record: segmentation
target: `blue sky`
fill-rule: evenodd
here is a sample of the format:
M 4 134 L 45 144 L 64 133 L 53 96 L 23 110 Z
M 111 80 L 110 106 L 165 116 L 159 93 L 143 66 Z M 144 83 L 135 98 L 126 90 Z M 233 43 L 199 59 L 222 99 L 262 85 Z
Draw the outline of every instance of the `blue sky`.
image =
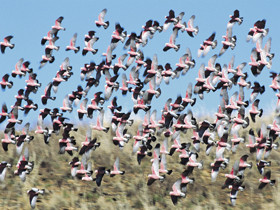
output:
M 233 55 L 235 55 L 235 67 L 242 62 L 250 62 L 250 53 L 255 44 L 245 42 L 249 30 L 258 19 L 267 19 L 266 27 L 270 29 L 268 36 L 264 40 L 264 44 L 268 37 L 272 37 L 272 51 L 276 55 L 273 60 L 272 71 L 278 72 L 279 60 L 279 45 L 277 41 L 280 32 L 279 27 L 279 3 L 273 0 L 268 3 L 261 1 L 211 1 L 134 1 L 92 1 L 56 1 L 50 0 L 45 3 L 33 0 L 19 1 L 5 1 L 1 2 L 0 25 L 0 36 L 1 42 L 6 35 L 13 35 L 12 43 L 16 43 L 13 50 L 7 49 L 5 54 L 0 54 L 0 60 L 1 68 L 0 77 L 7 73 L 11 74 L 18 60 L 22 58 L 31 62 L 31 66 L 38 75 L 38 79 L 43 84 L 35 96 L 31 93 L 30 98 L 39 105 L 39 109 L 44 107 L 41 103 L 40 98 L 46 85 L 52 80 L 64 58 L 69 57 L 74 74 L 69 81 L 60 85 L 56 95 L 57 101 L 48 101 L 48 107 L 62 107 L 62 101 L 65 95 L 70 93 L 79 85 L 85 86 L 85 82 L 80 81 L 80 67 L 91 61 L 99 63 L 105 58 L 100 55 L 107 50 L 115 24 L 119 22 L 129 34 L 133 32 L 140 33 L 143 25 L 150 19 L 157 20 L 162 25 L 169 10 L 173 9 L 176 15 L 181 12 L 185 12 L 183 20 L 187 21 L 192 15 L 196 15 L 195 23 L 200 29 L 199 34 L 194 38 L 189 37 L 186 33 L 179 33 L 176 43 L 181 45 L 181 49 L 177 52 L 170 50 L 166 52 L 161 51 L 172 33 L 172 27 L 161 33 L 156 33 L 153 39 L 142 49 L 146 58 L 157 54 L 159 63 L 165 65 L 168 61 L 175 70 L 175 65 L 189 46 L 196 62 L 195 68 L 190 70 L 186 75 L 171 81 L 170 86 L 162 83 L 161 88 L 163 92 L 159 99 L 153 99 L 152 109 L 161 109 L 169 97 L 175 99 L 179 94 L 184 95 L 189 82 L 195 83 L 199 67 L 203 63 L 207 63 L 211 55 L 218 54 L 221 47 L 222 35 L 226 34 L 226 26 L 230 16 L 235 9 L 239 9 L 240 13 L 244 20 L 242 25 L 234 25 L 233 34 L 237 36 L 237 46 L 233 51 L 229 49 L 226 53 L 216 60 L 222 65 L 228 63 Z M 40 45 L 41 38 L 45 36 L 59 16 L 65 17 L 62 23 L 67 31 L 60 31 L 58 35 L 60 39 L 55 43 L 62 49 L 53 53 L 56 59 L 53 64 L 47 64 L 43 69 L 38 69 L 41 57 L 44 53 L 44 46 Z M 66 52 L 65 49 L 74 33 L 78 32 L 77 46 L 84 47 L 84 35 L 90 30 L 95 30 L 100 38 L 94 46 L 100 50 L 94 57 L 91 53 L 83 57 L 80 51 L 77 55 L 72 52 Z M 249 73 L 249 81 L 258 81 L 266 86 L 266 92 L 260 98 L 260 107 L 265 108 L 264 114 L 269 114 L 271 103 L 276 103 L 277 98 L 274 93 L 268 86 L 271 82 L 269 71 L 266 67 L 259 77 L 253 77 L 247 64 L 244 71 Z M 195 113 L 202 115 L 215 111 L 220 102 L 218 92 L 206 94 L 204 100 L 198 99 L 197 103 L 193 109 Z M 21 78 L 10 78 L 14 83 L 14 87 L 3 92 L 0 89 L 0 106 L 5 102 L 9 107 L 16 102 L 14 96 L 19 88 L 24 88 L 27 77 Z M 203 40 L 209 37 L 214 31 L 219 44 L 214 51 L 210 51 L 205 58 L 197 58 L 197 51 Z M 108 10 L 105 20 L 110 21 L 110 26 L 106 31 L 102 28 L 97 28 L 94 22 L 103 8 Z M 126 111 L 131 110 L 132 104 L 129 93 L 125 98 L 117 91 L 118 103 L 124 106 Z M 24 118 L 24 122 L 32 121 L 35 125 L 39 111 L 31 111 L 25 119 L 20 113 L 20 118 Z M 104 89 L 104 82 L 99 87 L 91 90 L 87 98 L 91 99 L 94 93 Z M 119 56 L 126 52 L 120 42 L 114 53 Z M 76 107 L 71 114 L 65 114 L 72 119 L 77 119 Z M 237 86 L 230 91 L 229 95 L 238 90 Z M 245 91 L 247 99 L 251 91 Z M 130 69 L 125 72 L 128 75 Z M 2 123 L 1 128 L 6 124 Z M 107 101 L 105 106 L 109 105 Z

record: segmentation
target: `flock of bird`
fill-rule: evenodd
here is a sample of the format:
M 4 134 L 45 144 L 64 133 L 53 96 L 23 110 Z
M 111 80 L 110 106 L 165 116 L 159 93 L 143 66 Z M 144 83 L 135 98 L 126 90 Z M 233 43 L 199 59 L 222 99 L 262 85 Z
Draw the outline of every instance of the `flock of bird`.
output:
M 203 169 L 203 160 L 199 160 L 199 153 L 204 153 L 210 158 L 209 153 L 215 153 L 215 158 L 211 164 L 211 181 L 215 182 L 220 170 L 233 163 L 232 168 L 226 178 L 222 189 L 227 188 L 231 189 L 230 196 L 231 205 L 235 205 L 238 192 L 245 190 L 246 178 L 245 168 L 258 167 L 260 179 L 259 189 L 263 189 L 267 184 L 274 185 L 273 174 L 268 168 L 272 163 L 269 159 L 271 151 L 278 148 L 278 137 L 280 130 L 280 117 L 276 116 L 273 122 L 268 125 L 263 123 L 260 129 L 255 131 L 251 128 L 246 136 L 240 136 L 241 131 L 261 118 L 264 110 L 259 107 L 258 95 L 265 93 L 265 87 L 257 82 L 251 83 L 248 79 L 248 72 L 244 72 L 245 62 L 234 67 L 234 55 L 227 65 L 216 64 L 216 59 L 224 54 L 228 48 L 234 49 L 237 43 L 237 38 L 233 33 L 233 29 L 236 24 L 241 25 L 243 20 L 237 9 L 230 17 L 219 55 L 213 55 L 206 64 L 199 66 L 195 85 L 188 84 L 185 96 L 178 96 L 175 100 L 169 97 L 160 113 L 159 108 L 150 106 L 152 101 L 161 96 L 161 86 L 162 80 L 171 87 L 174 78 L 181 78 L 197 65 L 189 48 L 176 64 L 159 64 L 157 53 L 151 58 L 144 58 L 143 50 L 148 41 L 156 37 L 158 33 L 167 33 L 169 27 L 173 27 L 169 42 L 163 46 L 163 51 L 180 50 L 180 44 L 175 45 L 179 31 L 186 32 L 193 38 L 199 33 L 199 28 L 194 24 L 195 16 L 184 22 L 184 11 L 177 16 L 171 9 L 162 26 L 156 20 L 148 20 L 139 35 L 133 32 L 128 34 L 120 24 L 116 23 L 111 40 L 106 52 L 102 54 L 106 58 L 99 64 L 87 63 L 81 68 L 80 79 L 86 85 L 80 86 L 60 100 L 55 96 L 61 83 L 69 81 L 74 74 L 68 57 L 62 62 L 54 78 L 46 84 L 39 82 L 30 62 L 20 58 L 11 74 L 12 78 L 28 76 L 25 87 L 18 90 L 15 103 L 10 109 L 3 103 L 0 123 L 7 123 L 2 141 L 3 150 L 15 149 L 19 159 L 14 172 L 24 182 L 34 167 L 34 162 L 29 160 L 28 144 L 42 136 L 47 145 L 54 135 L 62 135 L 58 143 L 60 155 L 66 153 L 73 157 L 69 163 L 72 177 L 82 181 L 94 181 L 100 187 L 104 175 L 124 175 L 125 171 L 120 167 L 121 157 L 117 157 L 112 168 L 105 166 L 92 170 L 91 153 L 102 146 L 102 141 L 92 137 L 92 130 L 107 133 L 110 129 L 113 134 L 112 143 L 122 151 L 130 139 L 134 141 L 132 151 L 139 165 L 144 158 L 151 157 L 151 174 L 147 175 L 147 185 L 152 185 L 157 179 L 161 182 L 173 172 L 166 166 L 174 154 L 179 155 L 180 163 L 186 167 L 171 188 L 170 194 L 173 204 L 177 203 L 178 199 L 187 195 L 187 184 L 194 184 L 193 171 Z M 256 77 L 266 68 L 270 69 L 274 55 L 271 51 L 271 37 L 267 40 L 264 47 L 262 43 L 269 31 L 265 26 L 266 20 L 258 20 L 249 31 L 247 40 L 256 44 L 250 56 L 251 73 Z M 190 108 L 196 104 L 197 100 L 193 95 L 198 95 L 202 101 L 205 94 L 219 90 L 221 101 L 213 122 L 205 120 L 198 123 Z M 46 36 L 42 38 L 41 44 L 46 48 L 39 69 L 55 61 L 54 51 L 63 50 L 54 44 L 59 38 L 58 34 L 67 29 L 62 26 L 63 19 L 62 15 L 55 22 Z M 119 90 L 124 95 L 130 95 L 134 105 L 131 109 L 134 113 L 143 112 L 145 116 L 135 134 L 129 132 L 129 128 L 135 121 L 130 112 L 122 112 L 122 106 L 117 104 L 117 97 L 112 95 Z M 63 116 L 63 112 L 73 112 L 81 121 L 85 118 L 93 119 L 94 113 L 98 113 L 96 124 L 88 126 L 82 146 L 76 146 L 76 140 L 73 135 L 78 129 L 70 119 Z M 76 46 L 77 33 L 74 34 L 66 51 L 73 51 L 78 54 L 81 48 L 83 56 L 92 56 L 99 52 L 93 46 L 99 39 L 97 32 L 92 30 L 84 37 L 85 47 Z M 26 117 L 31 110 L 36 111 L 40 106 L 37 124 L 34 136 L 29 132 L 30 122 L 26 123 L 20 133 L 15 129 L 26 120 L 19 118 L 21 111 Z M 213 49 L 219 45 L 213 32 L 201 45 L 197 53 L 197 57 L 204 57 Z M 31 188 L 28 192 L 31 207 L 34 208 L 38 195 L 44 193 L 44 189 Z M 224 155 L 226 149 L 228 154 L 237 152 L 239 147 L 248 147 L 248 152 L 235 161 Z M 107 10 L 103 9 L 95 22 L 97 27 L 109 28 L 109 21 L 105 21 Z M 272 83 L 269 87 L 276 91 L 280 90 L 280 74 L 271 72 Z M 14 48 L 12 41 L 13 36 L 7 36 L 1 44 L 1 53 Z M 13 166 L 3 160 L 0 165 L 0 181 L 4 183 L 6 171 Z M 104 77 L 106 83 L 104 91 L 95 92 L 93 99 L 88 98 L 88 92 L 98 86 Z M 105 109 L 104 103 L 111 101 L 107 107 L 112 113 L 109 127 L 103 125 Z M 2 77 L 1 85 L 2 89 L 14 87 L 8 73 Z M 31 98 L 42 85 L 46 85 L 40 102 L 35 103 Z M 118 57 L 113 52 L 121 43 L 128 52 Z M 57 101 L 63 105 L 53 109 L 46 107 L 49 100 Z M 190 140 L 179 138 L 189 130 L 194 133 Z M 253 90 L 247 101 L 244 96 L 244 88 Z M 280 111 L 280 93 L 276 93 L 277 101 L 276 112 Z M 249 154 L 255 153 L 255 164 L 247 161 Z M 49 116 L 53 127 L 47 126 L 45 120 Z M 239 89 L 229 97 L 228 92 L 232 88 Z M 139 75 L 143 71 L 143 80 Z M 246 110 L 250 116 L 246 116 Z

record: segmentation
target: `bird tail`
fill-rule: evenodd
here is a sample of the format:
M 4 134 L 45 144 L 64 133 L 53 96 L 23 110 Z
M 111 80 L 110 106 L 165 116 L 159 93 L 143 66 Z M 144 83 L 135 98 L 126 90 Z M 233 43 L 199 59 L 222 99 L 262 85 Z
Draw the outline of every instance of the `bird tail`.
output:
M 107 24 L 105 26 L 104 24 L 104 29 L 107 29 L 109 26 L 109 21 L 104 22 Z
M 245 128 L 249 126 L 250 122 L 248 117 L 246 117 L 245 120 L 247 123 L 248 124 L 243 125 L 243 128 Z
M 276 181 L 277 180 L 271 180 L 270 183 L 271 186 L 275 185 Z
M 12 88 L 13 86 L 13 82 L 11 80 L 8 85 L 7 84 L 8 88 Z
M 130 126 L 133 124 L 134 120 L 129 120 L 128 123 L 129 127 Z
M 154 136 L 152 136 L 150 137 L 151 141 L 155 142 L 157 138 Z
M 195 35 L 197 35 L 199 31 L 199 27 L 197 25 L 195 28 L 196 30 L 194 32 Z
M 264 28 L 264 33 L 263 33 L 265 37 L 268 33 L 269 31 L 269 28 L 265 29 Z
M 84 49 L 83 48 L 82 55 L 85 56 L 86 55 L 88 51 Z
M 147 106 L 147 109 L 146 107 L 145 112 L 149 111 L 151 108 L 151 106 Z
M 196 102 L 196 98 L 194 98 L 192 104 L 191 102 L 191 106 L 194 106 Z
M 280 148 L 279 147 L 279 142 L 278 142 L 274 144 L 273 143 L 273 148 L 276 149 Z
M 109 129 L 109 127 L 106 127 L 105 133 L 108 133 Z
M 92 51 L 92 54 L 95 55 L 98 51 L 98 49 L 94 49 L 94 51 Z
M 247 86 L 245 87 L 248 89 L 250 89 L 251 85 L 251 82 L 249 81 Z
M 253 163 L 251 161 L 249 164 L 249 168 L 251 169 L 253 165 Z
M 55 57 L 53 56 L 52 56 L 49 62 L 52 63 L 55 61 Z
M 203 163 L 204 165 L 203 160 L 202 160 L 200 161 L 201 165 L 198 166 L 198 169 L 202 169 L 203 167 Z
M 176 45 L 177 47 L 178 48 L 174 50 L 177 52 L 180 48 L 180 44 Z
M 262 95 L 265 91 L 265 86 L 262 86 L 260 92 Z
M 259 117 L 262 117 L 263 111 L 263 109 L 260 109 Z
M 116 109 L 116 110 L 121 111 L 122 110 L 122 106 L 118 106 Z
M 10 47 L 10 49 L 13 49 L 15 46 L 15 44 L 12 44 Z
M 215 40 L 212 45 L 212 49 L 215 49 L 217 45 L 217 40 Z
M 274 58 L 275 54 L 273 53 L 272 53 L 268 56 L 269 60 L 272 60 Z
M 269 162 L 266 162 L 266 166 L 271 166 L 271 161 L 267 161 Z
M 268 63 L 267 68 L 270 69 L 272 65 L 272 60 L 269 60 Z
M 95 143 L 95 147 L 98 148 L 96 147 L 100 147 L 101 143 L 99 142 L 97 143 Z
M 139 108 L 134 107 L 133 110 L 134 114 L 137 114 L 139 109 Z
M 45 189 L 41 189 L 43 190 L 39 190 L 39 193 L 44 194 L 45 193 Z
M 236 45 L 234 40 L 233 45 L 231 45 L 231 48 L 233 51 Z
M 171 148 L 169 152 L 169 154 L 171 157 L 174 153 L 176 149 L 177 148 Z
M 157 90 L 158 94 L 155 95 L 157 99 L 161 94 L 161 89 L 159 87 Z
M 152 152 L 148 152 L 147 154 L 148 156 L 152 156 Z
M 243 17 L 238 18 L 241 20 L 237 23 L 240 25 L 243 23 Z
M 79 45 L 77 48 L 78 49 L 73 51 L 76 53 L 78 53 L 80 49 Z

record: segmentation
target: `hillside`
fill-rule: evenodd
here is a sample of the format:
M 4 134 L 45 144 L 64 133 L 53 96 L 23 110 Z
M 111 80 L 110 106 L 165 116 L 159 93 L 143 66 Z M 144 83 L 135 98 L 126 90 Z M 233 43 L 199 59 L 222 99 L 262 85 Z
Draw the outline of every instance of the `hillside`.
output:
M 12 168 L 7 171 L 5 183 L 1 183 L 0 198 L 0 209 L 30 209 L 29 200 L 26 191 L 34 187 L 45 189 L 45 195 L 39 195 L 36 208 L 41 209 L 175 209 L 233 209 L 230 203 L 229 196 L 230 190 L 226 189 L 222 190 L 221 187 L 225 180 L 224 173 L 229 173 L 235 160 L 239 159 L 243 154 L 249 154 L 249 158 L 248 162 L 253 162 L 253 169 L 246 169 L 244 183 L 246 188 L 243 192 L 239 192 L 237 199 L 237 206 L 233 208 L 241 209 L 263 209 L 267 208 L 276 209 L 280 207 L 279 197 L 280 195 L 278 184 L 280 180 L 280 170 L 279 151 L 273 151 L 269 159 L 272 161 L 272 178 L 277 180 L 275 186 L 267 186 L 261 191 L 257 189 L 259 184 L 258 179 L 262 178 L 258 172 L 255 163 L 255 154 L 250 154 L 244 143 L 239 146 L 237 154 L 233 154 L 227 151 L 225 157 L 230 156 L 230 161 L 229 165 L 225 170 L 221 170 L 216 181 L 212 184 L 210 174 L 211 170 L 210 165 L 215 156 L 215 149 L 213 149 L 208 157 L 204 155 L 205 146 L 201 145 L 201 150 L 198 160 L 204 160 L 204 168 L 201 170 L 195 169 L 193 174 L 189 177 L 194 177 L 195 181 L 193 185 L 189 184 L 187 187 L 187 197 L 180 199 L 176 207 L 172 203 L 169 194 L 173 184 L 180 176 L 185 167 L 179 163 L 178 154 L 175 153 L 172 157 L 167 157 L 168 168 L 173 170 L 172 175 L 166 175 L 165 180 L 161 184 L 158 180 L 151 186 L 147 186 L 147 175 L 151 173 L 151 166 L 150 157 L 145 157 L 139 167 L 136 159 L 136 155 L 132 155 L 132 149 L 133 139 L 128 143 L 122 151 L 112 143 L 112 135 L 109 130 L 108 134 L 97 132 L 93 132 L 93 137 L 97 137 L 99 142 L 101 142 L 101 146 L 92 152 L 91 161 L 93 164 L 93 170 L 100 166 L 104 166 L 112 169 L 115 158 L 119 155 L 120 161 L 120 170 L 125 170 L 125 174 L 121 176 L 110 177 L 105 175 L 101 187 L 97 187 L 96 182 L 85 182 L 81 180 L 75 180 L 71 178 L 69 162 L 73 158 L 67 154 L 58 155 L 58 140 L 61 136 L 52 135 L 49 145 L 46 145 L 40 135 L 36 134 L 34 140 L 30 143 L 24 143 L 29 148 L 30 160 L 35 162 L 34 170 L 27 177 L 26 181 L 22 183 L 18 176 L 13 175 L 18 158 L 16 154 L 14 145 L 9 145 L 9 150 L 6 154 L 1 148 L 0 159 L 12 163 Z M 77 132 L 71 132 L 75 137 L 79 146 L 85 138 L 86 129 L 81 127 Z M 181 142 L 189 142 L 193 132 L 189 131 L 181 137 Z M 136 135 L 136 123 L 128 130 L 132 135 Z M 158 137 L 157 142 L 163 142 L 163 137 Z M 169 148 L 172 143 L 169 141 Z M 74 153 L 73 157 L 79 154 Z

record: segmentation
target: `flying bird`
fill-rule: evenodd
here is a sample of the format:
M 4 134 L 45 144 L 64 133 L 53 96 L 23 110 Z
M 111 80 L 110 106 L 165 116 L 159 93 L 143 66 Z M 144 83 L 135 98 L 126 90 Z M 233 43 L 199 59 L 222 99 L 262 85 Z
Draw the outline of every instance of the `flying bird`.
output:
M 103 9 L 100 14 L 99 13 L 98 19 L 99 20 L 95 21 L 96 26 L 99 27 L 103 26 L 105 30 L 106 29 L 109 27 L 109 21 L 104 22 L 104 19 L 107 12 L 107 9 Z
M 10 47 L 8 48 L 13 49 L 15 45 L 16 44 L 11 44 L 10 42 L 13 37 L 13 36 L 10 35 L 5 37 L 3 42 L 0 42 L 1 49 L 1 53 L 3 53 L 4 55 L 6 47 Z
M 45 190 L 43 189 L 39 190 L 41 189 L 36 188 L 32 188 L 32 189 L 27 191 L 27 193 L 29 196 L 29 200 L 31 208 L 33 209 L 35 208 L 39 193 L 40 194 L 44 194 L 45 192 Z
M 77 37 L 77 33 L 75 33 L 71 39 L 70 44 L 70 45 L 66 47 L 66 51 L 72 50 L 76 53 L 78 53 L 80 49 L 79 45 L 78 47 L 75 46 L 76 44 Z

